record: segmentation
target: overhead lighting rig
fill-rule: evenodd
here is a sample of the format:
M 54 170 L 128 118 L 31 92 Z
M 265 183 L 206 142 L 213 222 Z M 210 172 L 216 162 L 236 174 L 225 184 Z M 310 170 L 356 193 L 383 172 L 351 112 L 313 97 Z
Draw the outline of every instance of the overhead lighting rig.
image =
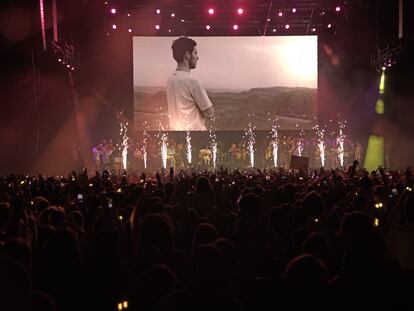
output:
M 402 49 L 402 45 L 403 44 L 399 43 L 393 46 L 388 45 L 384 48 L 380 49 L 379 47 L 377 50 L 374 54 L 371 55 L 371 67 L 376 69 L 378 72 L 382 70 L 385 70 L 393 66 L 397 61 Z
M 74 46 L 65 41 L 53 41 L 52 46 L 52 48 L 56 56 L 58 62 L 62 64 L 64 66 L 69 70 L 75 70 L 74 59 L 75 61 L 75 50 Z

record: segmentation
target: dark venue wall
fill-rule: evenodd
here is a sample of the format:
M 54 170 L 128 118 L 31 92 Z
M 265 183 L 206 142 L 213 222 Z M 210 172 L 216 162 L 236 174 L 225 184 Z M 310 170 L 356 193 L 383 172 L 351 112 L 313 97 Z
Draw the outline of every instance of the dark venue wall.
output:
M 81 157 L 83 153 L 89 156 L 93 141 L 118 134 L 119 126 L 115 117 L 121 110 L 129 117 L 132 113 L 132 68 L 128 68 L 129 62 L 125 57 L 124 50 L 131 50 L 131 43 L 127 35 L 117 37 L 116 42 L 106 36 L 101 1 L 59 1 L 59 38 L 74 47 L 74 71 L 68 70 L 58 62 L 58 56 L 53 53 L 52 42 L 53 35 L 51 11 L 51 1 L 45 1 L 46 35 L 48 42 L 46 51 L 43 50 L 39 12 L 39 1 L 2 1 L 0 19 L 4 28 L 0 31 L 1 57 L 2 64 L 0 74 L 1 111 L 0 116 L 1 127 L 0 136 L 3 146 L 0 155 L 0 172 L 37 172 L 62 173 L 78 167 L 76 157 Z

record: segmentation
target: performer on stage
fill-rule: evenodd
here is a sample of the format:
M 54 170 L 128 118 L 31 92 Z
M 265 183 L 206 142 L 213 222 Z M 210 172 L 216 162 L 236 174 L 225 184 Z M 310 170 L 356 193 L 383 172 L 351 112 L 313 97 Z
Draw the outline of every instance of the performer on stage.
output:
M 355 150 L 354 154 L 355 156 L 355 160 L 361 161 L 363 152 L 363 148 L 361 144 L 358 141 L 355 146 Z
M 100 169 L 101 165 L 100 148 L 100 146 L 96 146 L 92 148 L 92 156 L 93 160 L 94 170 L 97 171 Z
M 144 166 L 143 163 L 143 151 L 142 147 L 138 144 L 136 144 L 133 155 L 134 155 L 134 165 L 138 170 L 142 170 Z
M 330 166 L 333 170 L 334 169 L 338 168 L 340 164 L 339 161 L 339 155 L 338 150 L 336 146 L 332 144 L 332 146 L 330 150 Z
M 176 158 L 175 160 L 176 152 L 176 143 L 171 138 L 170 141 L 169 145 L 167 149 L 167 156 L 168 166 L 166 167 L 173 167 L 175 171 L 176 169 Z
M 176 147 L 176 156 L 175 154 L 176 164 L 177 168 L 184 169 L 185 169 L 184 159 L 185 157 L 185 146 L 183 142 L 179 143 L 178 143 Z
M 264 156 L 264 166 L 265 168 L 269 168 L 273 167 L 274 164 L 273 159 L 273 152 L 274 152 L 272 143 L 269 143 L 267 147 L 266 148 Z
M 211 149 L 210 151 L 208 147 L 205 148 L 200 150 L 199 153 L 199 164 L 201 164 L 208 167 L 210 164 L 212 156 Z
M 286 170 L 289 166 L 290 158 L 290 147 L 288 143 L 288 138 L 285 136 L 283 136 L 280 141 L 280 165 L 278 166 L 285 168 Z
M 233 143 L 232 143 L 228 151 L 230 160 L 230 168 L 233 169 L 237 166 L 237 157 L 238 149 L 237 144 Z
M 181 37 L 172 43 L 173 58 L 177 61 L 177 67 L 174 73 L 169 77 L 166 88 L 167 96 L 169 119 L 169 129 L 183 131 L 188 130 L 192 131 L 197 130 L 206 130 L 205 119 L 214 120 L 214 108 L 205 90 L 201 85 L 200 81 L 189 73 L 191 69 L 195 69 L 199 58 L 195 40 L 185 37 Z
M 114 155 L 115 149 L 116 149 L 112 139 L 109 139 L 109 141 L 106 147 L 107 151 L 107 152 L 109 163 L 109 164 L 112 168 L 114 164 L 115 153 Z

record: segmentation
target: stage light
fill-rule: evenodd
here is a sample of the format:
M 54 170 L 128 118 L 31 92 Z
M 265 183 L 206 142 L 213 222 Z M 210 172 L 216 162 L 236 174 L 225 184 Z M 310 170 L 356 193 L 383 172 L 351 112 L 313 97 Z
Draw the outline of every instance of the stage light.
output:
M 213 8 L 209 8 L 208 11 L 209 14 L 212 15 L 213 15 L 215 11 L 214 10 Z
M 116 14 L 116 12 L 117 12 L 115 8 L 112 8 L 111 11 L 112 14 Z
M 132 29 L 128 29 L 128 32 L 131 33 L 132 31 Z
M 129 13 L 126 15 L 129 17 L 132 15 Z
M 75 69 L 75 67 L 71 67 L 71 70 L 74 71 Z
M 171 29 L 169 29 L 168 32 L 171 33 Z
M 269 18 L 268 17 L 267 22 L 270 22 L 272 20 Z
M 382 69 L 381 79 L 380 77 L 379 93 L 381 94 L 384 94 L 385 88 L 385 70 L 386 70 L 384 66 Z
M 285 26 L 285 29 L 289 29 L 290 27 L 289 23 L 288 25 L 287 23 Z
M 67 64 L 66 67 L 69 68 L 71 67 L 70 64 Z
M 283 16 L 283 12 L 281 11 L 279 11 L 278 16 L 281 17 Z
M 314 27 L 310 30 L 313 32 L 317 31 L 316 30 L 316 28 Z
M 375 106 L 375 112 L 378 114 L 382 114 L 380 115 L 384 114 L 385 110 L 385 104 L 383 100 L 382 99 L 378 99 Z
M 212 29 L 211 28 L 211 26 L 210 25 L 206 25 L 205 29 L 206 28 L 208 30 Z
M 369 171 L 373 171 L 377 169 L 377 168 L 381 166 L 382 168 L 384 165 L 384 138 L 381 136 L 374 135 L 370 135 L 368 142 L 368 146 L 367 148 L 366 155 L 364 163 L 364 168 L 368 170 Z
M 242 8 L 238 8 L 237 11 L 237 12 L 239 15 L 243 14 L 244 10 Z
M 233 24 L 233 29 L 236 30 L 238 30 L 238 25 L 236 23 L 234 26 Z
M 58 62 L 62 62 L 62 61 L 59 57 Z
M 186 21 L 183 19 L 181 19 L 181 22 L 184 23 Z
M 171 17 L 175 17 L 175 13 L 171 13 Z
M 401 43 L 391 48 L 388 44 L 387 47 L 383 49 L 377 49 L 377 51 L 372 55 L 371 56 L 371 66 L 375 68 L 379 73 L 380 69 L 385 70 L 385 68 L 390 67 L 394 64 L 396 63 L 396 59 L 399 55 L 401 51 Z
M 325 15 L 325 11 L 321 10 L 323 11 L 319 11 L 321 12 L 319 13 L 321 16 Z
M 331 28 L 332 26 L 332 24 L 330 22 L 327 26 L 327 28 Z
M 156 9 L 156 14 L 160 14 L 161 10 L 160 12 L 160 9 Z
M 292 13 L 296 13 L 297 9 L 296 11 L 296 8 L 292 8 Z
M 156 30 L 159 30 L 160 28 L 159 24 L 158 26 L 157 24 L 155 27 Z
M 340 12 L 341 10 L 341 9 L 338 5 L 335 9 L 336 12 Z
M 117 25 L 115 24 L 113 24 L 112 27 L 113 30 L 116 30 L 117 29 Z
M 272 31 L 275 32 L 277 31 L 276 28 L 273 28 Z

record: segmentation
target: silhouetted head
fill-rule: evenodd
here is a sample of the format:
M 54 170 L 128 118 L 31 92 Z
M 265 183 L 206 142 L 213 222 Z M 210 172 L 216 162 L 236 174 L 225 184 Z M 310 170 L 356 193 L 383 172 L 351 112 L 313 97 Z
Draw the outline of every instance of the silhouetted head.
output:
M 208 223 L 200 223 L 196 228 L 193 237 L 193 241 L 192 243 L 194 248 L 200 245 L 211 243 L 214 243 L 219 236 L 217 229 L 212 225 Z
M 260 199 L 257 195 L 250 193 L 248 193 L 242 197 L 239 203 L 240 213 L 240 215 L 243 219 L 254 220 L 258 219 L 260 215 L 261 211 L 261 203 Z
M 294 287 L 304 288 L 308 286 L 310 290 L 312 285 L 320 286 L 322 285 L 326 285 L 328 281 L 328 272 L 326 267 L 324 263 L 316 257 L 310 254 L 304 254 L 293 259 L 289 262 L 285 270 L 285 275 Z
M 205 176 L 201 176 L 197 178 L 196 183 L 195 189 L 195 193 L 210 193 L 212 190 L 212 186 L 210 180 Z

